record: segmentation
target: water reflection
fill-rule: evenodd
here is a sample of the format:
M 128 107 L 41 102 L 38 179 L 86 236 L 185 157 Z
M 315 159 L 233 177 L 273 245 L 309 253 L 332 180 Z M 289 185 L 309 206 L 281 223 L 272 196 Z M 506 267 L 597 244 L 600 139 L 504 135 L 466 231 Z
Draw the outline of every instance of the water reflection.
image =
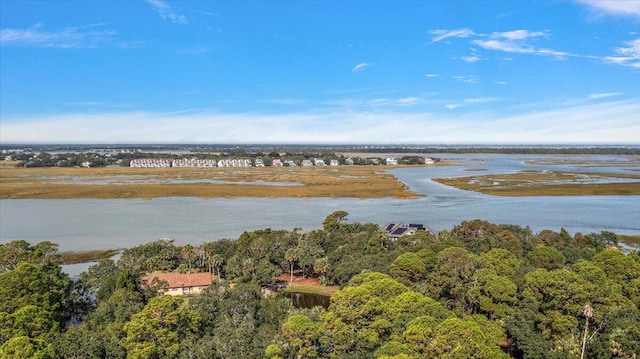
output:
M 330 296 L 323 295 L 311 293 L 293 292 L 287 292 L 283 294 L 292 301 L 292 305 L 296 308 L 302 309 L 300 308 L 310 309 L 316 306 L 320 306 L 326 309 L 328 309 L 330 302 Z

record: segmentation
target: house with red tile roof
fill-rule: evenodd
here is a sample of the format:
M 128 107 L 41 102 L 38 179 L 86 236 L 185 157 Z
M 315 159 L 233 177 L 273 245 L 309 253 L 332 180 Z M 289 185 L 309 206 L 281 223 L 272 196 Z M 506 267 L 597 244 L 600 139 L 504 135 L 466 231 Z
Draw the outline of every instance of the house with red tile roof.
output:
M 163 285 L 161 291 L 166 295 L 177 296 L 196 295 L 212 284 L 212 274 L 208 272 L 202 273 L 162 273 L 144 277 L 143 279 L 147 284 L 151 284 L 156 279 L 159 281 L 167 283 Z

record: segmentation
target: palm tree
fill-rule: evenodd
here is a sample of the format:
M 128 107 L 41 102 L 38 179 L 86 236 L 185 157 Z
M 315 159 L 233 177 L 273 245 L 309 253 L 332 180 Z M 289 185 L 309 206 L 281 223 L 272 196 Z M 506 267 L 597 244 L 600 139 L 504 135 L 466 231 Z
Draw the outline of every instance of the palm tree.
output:
M 293 280 L 293 275 L 294 263 L 298 258 L 298 254 L 295 248 L 291 248 L 287 249 L 284 256 L 287 261 L 289 262 L 290 266 L 290 284 L 292 284 Z
M 188 271 L 190 275 L 191 269 L 191 260 L 194 256 L 195 253 L 193 245 L 189 244 L 187 244 L 182 247 L 182 252 L 183 258 L 187 259 L 188 261 Z
M 221 279 L 220 268 L 224 260 L 224 258 L 219 254 L 217 253 L 212 255 L 209 259 L 210 272 L 211 272 L 211 268 L 214 268 L 217 273 L 219 283 Z
M 326 256 L 321 258 L 316 259 L 314 265 L 314 269 L 315 271 L 320 273 L 322 277 L 321 284 L 323 284 L 324 286 L 325 280 L 325 276 L 327 272 L 328 272 L 330 267 L 328 258 Z

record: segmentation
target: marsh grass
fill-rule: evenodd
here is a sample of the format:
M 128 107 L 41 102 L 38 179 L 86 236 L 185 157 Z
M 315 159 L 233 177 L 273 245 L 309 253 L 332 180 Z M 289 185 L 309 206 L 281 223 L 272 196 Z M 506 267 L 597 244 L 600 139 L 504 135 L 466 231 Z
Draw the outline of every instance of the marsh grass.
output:
M 632 174 L 606 173 L 586 173 L 551 171 L 522 171 L 514 174 L 480 175 L 451 178 L 433 178 L 434 181 L 461 189 L 474 191 L 492 195 L 509 196 L 560 196 L 573 195 L 577 196 L 586 195 L 640 195 L 640 175 Z M 621 179 L 625 181 L 615 181 Z
M 628 245 L 635 246 L 640 246 L 640 235 L 617 235 L 620 241 Z
M 0 168 L 14 168 L 21 162 L 17 161 L 13 161 L 1 160 L 0 163 Z
M 404 199 L 420 197 L 415 193 L 409 190 L 398 180 L 379 166 L 342 166 L 340 167 L 311 167 L 217 168 L 124 168 L 118 167 L 96 168 L 1 168 L 0 173 L 0 199 L 59 199 L 82 198 L 116 199 L 121 198 L 192 197 L 210 198 L 221 197 L 231 198 L 238 197 L 263 197 L 267 198 L 284 197 L 306 198 L 312 197 L 377 198 L 391 197 Z M 194 183 L 171 183 L 177 180 L 190 180 Z M 102 180 L 105 184 L 94 184 L 86 182 Z M 200 181 L 224 181 L 224 183 L 196 182 Z M 282 183 L 296 184 L 291 186 L 275 185 Z M 135 181 L 126 179 L 135 176 Z M 399 169 L 404 166 L 392 166 Z

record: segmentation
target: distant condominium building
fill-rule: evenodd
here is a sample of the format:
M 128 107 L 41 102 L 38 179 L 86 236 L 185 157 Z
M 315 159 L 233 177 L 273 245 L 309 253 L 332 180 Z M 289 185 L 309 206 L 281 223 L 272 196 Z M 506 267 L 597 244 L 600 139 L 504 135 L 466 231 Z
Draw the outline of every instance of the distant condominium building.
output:
M 218 161 L 218 167 L 252 167 L 252 163 L 250 159 L 223 159 Z
M 139 168 L 158 168 L 171 167 L 172 163 L 171 159 L 157 159 L 153 158 L 149 159 L 143 158 L 145 159 L 132 159 L 130 163 L 130 167 Z
M 172 161 L 172 166 L 175 167 L 216 167 L 216 160 L 210 159 L 200 159 L 192 158 L 190 159 L 177 159 Z
M 249 159 L 222 159 L 218 161 L 211 159 L 200 159 L 192 158 L 190 159 L 133 159 L 130 163 L 130 167 L 141 168 L 179 167 L 252 167 L 252 161 Z

